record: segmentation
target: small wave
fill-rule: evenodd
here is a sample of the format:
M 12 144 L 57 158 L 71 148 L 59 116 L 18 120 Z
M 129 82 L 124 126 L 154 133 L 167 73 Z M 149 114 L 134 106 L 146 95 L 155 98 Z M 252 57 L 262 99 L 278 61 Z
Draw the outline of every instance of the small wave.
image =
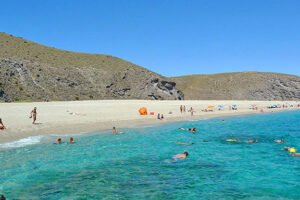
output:
M 0 148 L 17 148 L 26 146 L 35 144 L 40 143 L 42 138 L 44 137 L 42 136 L 32 136 L 30 137 L 21 139 L 16 141 L 0 144 Z

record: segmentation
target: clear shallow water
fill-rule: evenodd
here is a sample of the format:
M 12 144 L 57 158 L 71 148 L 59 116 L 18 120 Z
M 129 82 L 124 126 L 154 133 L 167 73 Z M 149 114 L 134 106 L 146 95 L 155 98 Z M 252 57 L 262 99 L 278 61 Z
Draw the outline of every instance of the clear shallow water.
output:
M 77 143 L 72 145 L 65 143 L 61 145 L 53 145 L 50 137 L 42 139 L 40 144 L 4 150 L 0 151 L 0 192 L 6 195 L 10 199 L 132 199 L 257 199 L 300 199 L 300 158 L 291 157 L 282 148 L 286 145 L 294 146 L 300 150 L 300 112 L 285 112 L 287 113 L 266 114 L 177 123 L 156 127 L 123 130 L 124 134 L 116 135 L 106 133 L 75 137 Z M 174 154 L 182 152 L 186 149 L 190 154 L 189 158 L 183 161 L 172 162 L 171 158 Z M 234 138 L 239 140 L 258 139 L 260 143 L 252 144 L 241 143 L 235 145 L 224 141 L 229 138 Z M 199 131 L 195 135 L 179 130 L 180 127 L 196 127 Z M 287 144 L 277 144 L 273 142 L 274 137 L 285 139 Z M 189 146 L 177 145 L 176 142 L 193 142 L 196 144 Z

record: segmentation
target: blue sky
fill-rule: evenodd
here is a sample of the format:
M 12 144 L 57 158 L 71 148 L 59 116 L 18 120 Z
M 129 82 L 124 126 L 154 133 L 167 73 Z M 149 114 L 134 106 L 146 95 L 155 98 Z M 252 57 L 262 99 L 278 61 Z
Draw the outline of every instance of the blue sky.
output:
M 45 45 L 68 50 L 91 53 L 110 54 L 130 61 L 166 76 L 174 76 L 190 74 L 201 74 L 240 71 L 262 71 L 279 72 L 300 75 L 300 1 L 296 0 L 163 0 L 107 0 L 103 1 L 89 0 L 1 0 L 0 31 L 31 40 Z

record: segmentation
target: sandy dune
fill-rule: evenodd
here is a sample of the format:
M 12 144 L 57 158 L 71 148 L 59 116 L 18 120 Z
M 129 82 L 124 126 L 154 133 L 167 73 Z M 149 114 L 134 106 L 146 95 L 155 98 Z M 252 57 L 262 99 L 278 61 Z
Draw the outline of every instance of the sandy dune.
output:
M 101 100 L 97 101 L 80 101 L 58 102 L 15 103 L 0 103 L 0 115 L 7 129 L 0 132 L 0 143 L 36 135 L 53 134 L 63 134 L 89 132 L 94 131 L 111 129 L 114 125 L 118 128 L 124 128 L 133 127 L 150 124 L 159 124 L 173 121 L 206 118 L 221 116 L 238 115 L 243 114 L 260 113 L 260 109 L 267 111 L 266 107 L 275 104 L 284 104 L 296 106 L 299 102 L 260 101 L 160 101 L 138 100 Z M 154 116 L 139 116 L 138 109 L 144 106 L 150 111 L 156 112 Z M 34 106 L 38 108 L 37 124 L 33 125 L 29 115 Z M 214 106 L 223 105 L 225 110 L 219 111 L 216 107 L 214 112 L 203 112 L 201 111 L 210 105 Z M 187 110 L 192 106 L 195 111 L 193 118 L 189 112 L 181 114 L 179 108 L 180 105 L 185 105 Z M 165 115 L 165 120 L 156 120 L 156 114 L 161 113 Z M 229 106 L 236 104 L 238 108 L 238 111 L 229 111 Z M 248 109 L 255 103 L 258 108 L 258 111 Z M 272 109 L 273 112 L 287 109 Z

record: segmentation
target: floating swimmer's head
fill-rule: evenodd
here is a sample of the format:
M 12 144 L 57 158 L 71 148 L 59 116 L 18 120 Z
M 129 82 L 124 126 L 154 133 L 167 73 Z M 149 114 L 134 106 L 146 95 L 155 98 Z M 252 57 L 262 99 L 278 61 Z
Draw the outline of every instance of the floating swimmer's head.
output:
M 187 158 L 189 154 L 186 150 L 183 154 L 187 155 L 186 156 Z

